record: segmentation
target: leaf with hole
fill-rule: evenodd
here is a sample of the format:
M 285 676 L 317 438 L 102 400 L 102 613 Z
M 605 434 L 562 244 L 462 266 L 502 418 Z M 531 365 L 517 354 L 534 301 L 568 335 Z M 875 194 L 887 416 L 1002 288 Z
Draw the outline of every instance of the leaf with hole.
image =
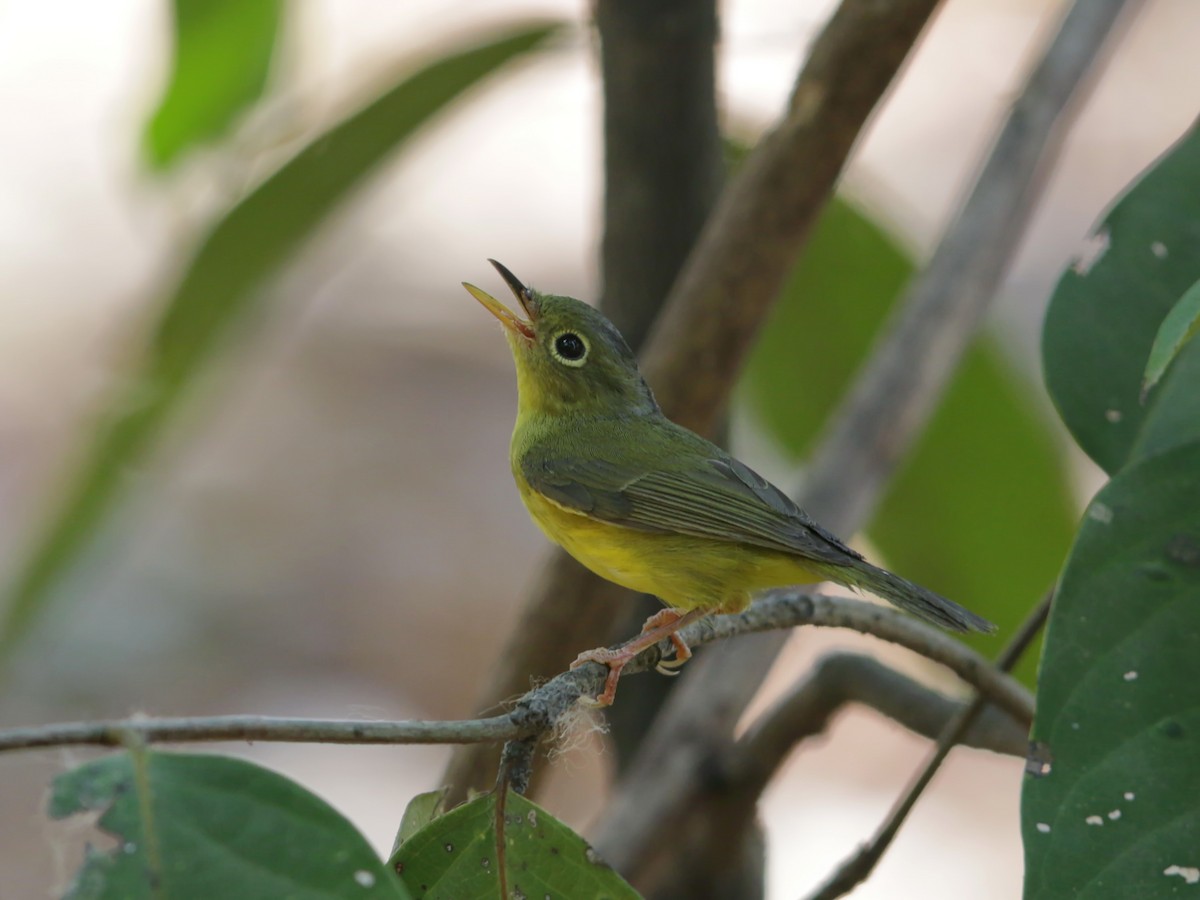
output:
M 1033 736 L 1037 762 L 1023 787 L 1022 824 L 1026 864 L 1026 900 L 1138 897 L 1142 900 L 1193 895 L 1181 871 L 1200 867 L 1200 652 L 1200 442 L 1191 442 L 1134 463 L 1117 474 L 1090 505 L 1063 574 L 1047 628 Z
M 1197 126 L 1146 171 L 1108 213 L 1092 238 L 1091 249 L 1061 277 L 1049 304 L 1043 335 L 1043 361 L 1046 385 L 1064 421 L 1084 451 L 1111 475 L 1131 457 L 1145 418 L 1160 401 L 1167 382 L 1152 391 L 1145 406 L 1141 401 L 1143 378 L 1151 348 L 1166 316 L 1189 287 L 1200 278 L 1200 130 Z M 1200 390 L 1193 389 L 1185 400 L 1187 418 L 1200 419 Z

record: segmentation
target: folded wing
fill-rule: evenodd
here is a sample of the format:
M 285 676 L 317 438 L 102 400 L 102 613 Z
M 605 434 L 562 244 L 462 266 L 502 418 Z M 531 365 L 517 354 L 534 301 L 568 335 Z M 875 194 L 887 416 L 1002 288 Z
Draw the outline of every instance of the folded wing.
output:
M 782 492 L 745 465 L 724 454 L 674 456 L 664 467 L 649 467 L 637 456 L 625 463 L 597 457 L 556 458 L 527 453 L 520 467 L 530 486 L 559 505 L 601 521 L 645 531 L 684 534 L 775 550 L 842 566 L 863 558 L 808 516 Z

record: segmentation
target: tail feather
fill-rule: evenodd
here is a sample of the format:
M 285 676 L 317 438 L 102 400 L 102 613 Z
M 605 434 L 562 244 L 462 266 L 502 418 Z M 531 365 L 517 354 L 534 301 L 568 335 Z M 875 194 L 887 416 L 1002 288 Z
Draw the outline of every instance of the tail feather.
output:
M 852 587 L 860 587 L 929 622 L 951 631 L 960 632 L 977 631 L 987 633 L 996 631 L 996 626 L 982 617 L 944 597 L 890 572 L 861 561 L 856 561 L 854 565 L 840 569 L 833 579 Z

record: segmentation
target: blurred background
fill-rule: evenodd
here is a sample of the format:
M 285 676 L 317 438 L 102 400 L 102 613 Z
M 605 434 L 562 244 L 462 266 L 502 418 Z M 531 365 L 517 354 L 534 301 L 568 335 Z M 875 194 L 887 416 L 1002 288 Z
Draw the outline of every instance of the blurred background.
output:
M 500 290 L 485 258 L 496 257 L 536 288 L 593 299 L 598 293 L 602 149 L 598 63 L 588 4 L 573 2 L 310 0 L 287 4 L 264 95 L 221 139 L 155 168 L 143 138 L 171 73 L 171 5 L 147 0 L 4 2 L 0 7 L 0 560 L 11 578 L 42 534 L 95 427 L 139 358 L 139 349 L 204 234 L 239 198 L 299 148 L 417 66 L 528 19 L 567 20 L 567 32 L 470 92 L 395 153 L 321 224 L 205 367 L 148 456 L 121 472 L 120 501 L 17 648 L 0 687 L 0 726 L 144 713 L 443 718 L 465 716 L 549 548 L 525 515 L 510 478 L 506 447 L 516 406 L 511 362 L 497 325 L 458 286 L 463 279 Z M 1105 205 L 1190 124 L 1200 99 L 1200 7 L 1190 0 L 1148 0 L 1123 33 L 1075 125 L 993 313 L 986 354 L 1051 458 L 1030 481 L 1054 511 L 1016 507 L 1004 515 L 1054 533 L 1015 610 L 1050 584 L 1080 505 L 1100 481 L 1061 435 L 1040 387 L 1036 340 L 1047 295 Z M 1048 0 L 947 0 L 855 154 L 842 194 L 904 256 L 919 263 L 933 248 L 1037 49 L 1064 7 Z M 765 799 L 771 898 L 796 897 L 872 831 L 925 753 L 926 743 L 873 714 L 848 710 L 825 738 L 796 754 Z M 855 897 L 1011 897 L 1020 892 L 1019 761 L 959 749 L 872 880 Z M 750 143 L 774 120 L 832 3 L 728 0 L 722 4 L 718 75 L 725 130 Z M 443 748 L 228 747 L 287 773 L 336 805 L 385 853 L 407 800 L 435 785 L 448 754 Z M 2 898 L 57 896 L 77 866 L 82 841 L 97 839 L 84 822 L 46 824 L 43 808 L 49 779 L 86 753 L 52 751 L 0 757 Z M 801 472 L 769 399 L 781 362 L 756 358 L 734 413 L 734 451 L 788 488 Z M 603 738 L 582 728 L 559 759 L 547 807 L 585 833 L 609 778 Z M 854 636 L 805 634 L 781 660 L 763 697 L 790 684 L 816 656 L 834 647 L 879 648 Z M 922 580 L 889 546 L 886 524 L 870 534 L 889 563 Z M 885 648 L 887 657 L 935 682 L 942 676 Z M 763 346 L 794 346 L 778 328 Z

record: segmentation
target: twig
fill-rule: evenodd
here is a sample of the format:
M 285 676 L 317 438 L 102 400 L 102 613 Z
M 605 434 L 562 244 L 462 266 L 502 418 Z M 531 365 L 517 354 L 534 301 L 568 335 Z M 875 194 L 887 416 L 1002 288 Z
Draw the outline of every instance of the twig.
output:
M 137 734 L 147 743 L 239 741 L 256 742 L 305 742 L 347 744 L 424 744 L 497 742 L 517 736 L 519 732 L 508 715 L 471 720 L 447 721 L 398 721 L 332 720 L 245 715 L 164 717 L 137 716 L 126 719 L 78 722 L 5 729 L 0 732 L 0 752 L 72 745 L 123 746 L 125 734 Z
M 967 706 L 963 701 L 953 700 L 885 665 L 874 657 L 840 651 L 822 658 L 807 677 L 749 728 L 744 736 L 731 747 L 722 768 L 726 781 L 749 787 L 756 798 L 782 763 L 803 740 L 825 731 L 831 718 L 846 705 L 859 704 L 883 714 L 912 732 L 932 739 L 940 737 L 949 722 Z M 964 745 L 1025 758 L 1030 723 L 1020 721 L 990 705 L 961 740 Z
M 932 14 L 939 0 L 846 0 L 819 37 L 800 76 L 786 117 L 761 141 L 722 196 L 651 334 L 643 369 L 667 415 L 689 427 L 708 432 L 727 402 L 735 378 L 756 334 L 830 193 L 864 124 Z M 601 640 L 627 592 L 591 576 L 561 552 L 549 564 L 476 709 L 484 710 L 523 690 L 529 679 L 561 670 L 581 650 Z M 493 780 L 495 755 L 476 747 L 456 751 L 444 780 L 454 797 L 464 797 L 468 789 L 486 789 Z
M 1071 100 L 1100 51 L 1121 0 L 1077 4 L 1018 99 L 971 194 L 934 257 L 909 294 L 870 365 L 843 405 L 836 425 L 820 445 L 801 504 L 835 532 L 851 533 L 865 521 L 901 457 L 934 407 L 933 402 L 949 380 L 954 365 L 973 336 L 1014 247 L 1046 171 L 1056 156 Z M 627 877 L 644 888 L 640 872 L 654 846 L 654 838 L 686 816 L 711 819 L 698 803 L 701 768 L 710 757 L 706 748 L 724 743 L 784 643 L 780 634 L 709 654 L 676 692 L 607 809 L 594 837 L 598 852 Z M 666 773 L 658 762 L 669 755 L 673 763 Z
M 0 731 L 0 752 L 68 745 L 122 746 L 132 733 L 147 743 L 232 740 L 380 744 L 499 742 L 546 733 L 582 694 L 594 695 L 601 690 L 607 671 L 603 665 L 589 664 L 561 674 L 522 696 L 507 714 L 474 720 L 439 722 L 409 721 L 386 722 L 294 719 L 250 716 L 203 717 L 158 719 L 142 717 L 119 720 L 34 726 Z M 896 611 L 858 600 L 789 590 L 768 595 L 742 614 L 713 617 L 696 623 L 681 633 L 692 647 L 756 632 L 806 625 L 854 629 L 902 645 L 949 668 L 1022 723 L 1032 721 L 1033 699 L 1019 683 L 995 670 L 983 657 L 932 627 Z M 668 644 L 647 649 L 625 669 L 630 674 L 654 669 Z
M 938 741 L 938 746 L 924 768 L 889 814 L 887 819 L 868 844 L 863 846 L 854 856 L 845 861 L 825 884 L 810 896 L 810 900 L 833 900 L 848 893 L 867 878 L 891 843 L 901 826 L 953 747 L 958 744 L 987 703 L 984 697 L 978 695 L 946 725 Z M 1050 610 L 1053 592 L 1047 594 L 1031 613 L 997 659 L 997 669 L 1007 672 L 1012 669 L 1044 625 Z
M 651 876 L 648 900 L 663 897 L 723 898 L 728 897 L 762 897 L 762 893 L 728 885 L 729 874 L 745 872 L 757 861 L 761 869 L 757 812 L 760 795 L 779 767 L 804 740 L 825 730 L 833 716 L 848 703 L 859 703 L 878 710 L 913 731 L 934 739 L 964 705 L 912 680 L 868 655 L 838 652 L 824 657 L 790 694 L 758 718 L 741 739 L 711 748 L 710 762 L 702 768 L 704 816 L 689 816 L 672 828 L 670 842 L 659 842 L 649 869 L 669 870 L 670 879 Z M 987 722 L 980 721 L 965 737 L 977 746 L 1025 757 L 1029 727 L 990 705 L 985 712 Z
M 1027 728 L 1032 722 L 1033 698 L 1019 682 L 1005 676 L 997 677 L 995 669 L 978 653 L 942 631 L 889 607 L 861 600 L 787 590 L 768 593 L 744 613 L 734 616 L 718 616 L 703 620 L 684 632 L 687 642 L 706 643 L 714 638 L 759 632 L 775 632 L 803 624 L 849 629 L 869 634 L 909 648 L 926 658 L 940 663 L 953 671 L 966 682 L 979 686 L 1002 708 Z

